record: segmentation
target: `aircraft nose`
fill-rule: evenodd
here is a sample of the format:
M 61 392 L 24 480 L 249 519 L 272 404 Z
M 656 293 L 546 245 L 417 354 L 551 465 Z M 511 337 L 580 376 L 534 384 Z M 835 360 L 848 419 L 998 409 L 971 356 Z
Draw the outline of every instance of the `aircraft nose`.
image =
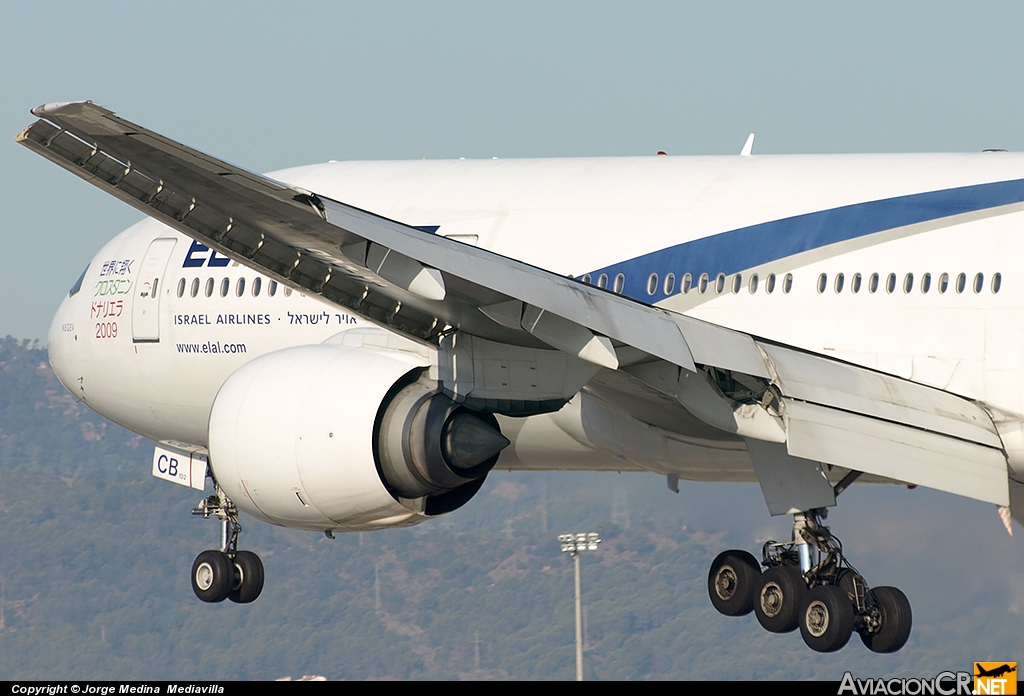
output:
M 67 333 L 73 333 L 73 324 L 69 322 L 68 300 L 67 296 L 62 302 L 55 315 L 49 329 L 47 342 L 49 362 L 55 373 L 62 383 L 67 387 L 68 383 L 66 377 L 67 369 L 68 338 Z
M 75 307 L 78 303 L 75 295 L 69 295 L 64 298 L 53 319 L 48 332 L 47 345 L 49 362 L 55 374 L 63 385 L 77 397 L 84 398 L 83 386 L 81 383 L 82 371 L 88 357 L 85 353 L 88 349 L 88 343 L 85 339 L 86 335 L 82 333 L 86 326 L 77 321 Z

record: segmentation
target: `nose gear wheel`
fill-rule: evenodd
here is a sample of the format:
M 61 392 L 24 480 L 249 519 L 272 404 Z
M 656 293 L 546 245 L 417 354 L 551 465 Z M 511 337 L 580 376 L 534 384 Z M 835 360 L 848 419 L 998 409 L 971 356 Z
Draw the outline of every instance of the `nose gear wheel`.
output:
M 237 549 L 241 526 L 238 522 L 238 510 L 218 486 L 215 494 L 202 501 L 191 513 L 205 518 L 216 517 L 222 521 L 220 550 L 205 550 L 197 556 L 192 567 L 191 585 L 195 594 L 202 602 L 215 603 L 229 599 L 234 602 L 243 604 L 255 601 L 262 591 L 265 577 L 263 564 L 258 555 L 250 551 Z
M 231 591 L 233 583 L 233 565 L 225 553 L 215 550 L 207 550 L 199 554 L 194 561 L 192 569 L 192 588 L 197 597 L 202 601 L 210 603 L 221 602 L 226 599 Z

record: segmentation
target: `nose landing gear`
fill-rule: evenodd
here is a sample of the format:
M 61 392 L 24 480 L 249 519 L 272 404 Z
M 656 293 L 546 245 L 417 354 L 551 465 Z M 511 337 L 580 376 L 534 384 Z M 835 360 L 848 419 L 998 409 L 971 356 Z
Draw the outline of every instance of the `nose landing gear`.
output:
M 715 559 L 709 574 L 708 585 L 712 603 L 719 612 L 731 616 L 745 615 L 753 610 L 760 624 L 769 632 L 784 633 L 799 628 L 804 641 L 813 651 L 834 652 L 845 646 L 855 630 L 869 650 L 879 653 L 891 653 L 900 650 L 909 638 L 912 624 L 911 606 L 904 593 L 893 587 L 871 588 L 843 554 L 841 542 L 821 522 L 827 511 L 818 509 L 794 515 L 793 541 L 784 543 L 769 541 L 762 549 L 763 573 L 748 552 L 732 550 L 724 552 Z
M 191 513 L 207 518 L 213 516 L 219 518 L 222 524 L 220 550 L 205 550 L 197 556 L 192 567 L 191 582 L 194 593 L 202 601 L 210 603 L 223 602 L 226 598 L 237 603 L 249 603 L 258 598 L 264 586 L 264 568 L 259 556 L 250 551 L 236 549 L 241 526 L 238 522 L 238 510 L 217 486 L 216 494 L 203 500 Z

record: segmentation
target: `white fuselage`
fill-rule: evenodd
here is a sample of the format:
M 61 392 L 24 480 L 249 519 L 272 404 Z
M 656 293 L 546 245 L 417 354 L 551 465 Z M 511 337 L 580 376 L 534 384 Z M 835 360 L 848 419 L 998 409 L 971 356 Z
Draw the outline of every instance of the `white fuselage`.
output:
M 974 155 L 889 155 L 372 162 L 331 163 L 277 172 L 275 178 L 346 203 L 560 273 L 614 286 L 619 274 L 624 295 L 769 339 L 911 379 L 983 402 L 1001 420 L 1014 423 L 1024 411 L 1020 320 L 1024 304 L 1024 194 L 1024 155 L 994 153 Z M 253 271 L 148 218 L 114 238 L 92 260 L 77 292 L 64 299 L 49 334 L 50 359 L 63 384 L 98 412 L 146 437 L 205 445 L 211 405 L 226 377 L 252 358 L 287 347 L 318 343 L 366 321 L 318 299 L 276 285 Z M 641 448 L 583 441 L 564 417 L 538 416 L 516 424 L 515 445 L 503 459 L 524 467 L 645 468 L 696 478 L 751 479 L 749 467 L 696 465 L 683 449 L 646 457 Z M 155 297 L 147 291 L 158 277 Z

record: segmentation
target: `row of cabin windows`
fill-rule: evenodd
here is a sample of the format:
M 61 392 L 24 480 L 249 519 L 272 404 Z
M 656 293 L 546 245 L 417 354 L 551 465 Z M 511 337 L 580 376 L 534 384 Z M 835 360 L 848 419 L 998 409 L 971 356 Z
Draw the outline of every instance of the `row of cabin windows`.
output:
M 727 285 L 733 293 L 740 293 L 744 286 L 743 274 L 734 274 L 730 280 L 722 272 L 712 280 L 708 274 L 701 274 L 694 286 L 691 273 L 685 273 L 682 278 L 679 289 L 684 295 L 694 288 L 702 295 L 712 290 L 716 295 L 725 292 Z M 967 274 L 961 273 L 954 278 L 947 273 L 941 273 L 935 281 L 936 291 L 942 295 L 951 289 L 960 295 L 967 290 L 969 278 Z M 676 287 L 676 276 L 672 273 L 667 274 L 661 284 L 658 273 L 651 273 L 647 283 L 647 294 L 653 296 L 660 290 L 666 295 L 674 294 Z M 866 278 L 858 272 L 850 277 L 849 290 L 857 294 L 866 283 L 868 293 L 877 293 L 882 279 L 878 273 L 872 273 Z M 977 272 L 970 281 L 970 286 L 977 295 L 985 289 L 985 275 Z M 932 273 L 923 273 L 917 286 L 921 293 L 929 293 L 933 284 Z M 915 275 L 907 272 L 902 279 L 902 291 L 909 294 L 915 290 Z M 755 273 L 747 277 L 746 288 L 750 294 L 756 293 L 761 285 L 759 276 Z M 885 279 L 884 290 L 890 294 L 895 292 L 899 280 L 895 273 L 890 273 Z M 990 278 L 988 287 L 991 293 L 999 293 L 1002 281 L 1001 273 L 995 273 Z M 763 289 L 770 294 L 776 289 L 777 279 L 775 274 L 770 274 L 764 278 Z M 842 272 L 834 277 L 833 288 L 836 293 L 841 293 L 846 285 L 846 277 Z M 622 273 L 615 275 L 612 290 L 616 293 L 622 293 L 626 277 Z M 781 282 L 782 292 L 787 294 L 792 291 L 793 276 L 790 272 L 784 276 Z M 828 274 L 822 273 L 818 277 L 817 292 L 824 293 L 828 287 Z M 601 274 L 597 280 L 596 287 L 607 288 L 608 274 Z M 591 275 L 587 274 L 582 277 L 582 282 L 591 283 Z
M 935 283 L 936 289 L 941 295 L 952 288 L 958 294 L 964 293 L 968 286 L 968 276 L 964 273 L 958 274 L 953 280 L 949 273 L 941 273 Z M 916 286 L 922 294 L 930 292 L 933 282 L 932 274 L 924 272 Z M 879 290 L 881 279 L 879 273 L 872 273 L 866 280 L 867 291 L 873 294 Z M 971 281 L 971 287 L 976 295 L 985 289 L 985 277 L 983 273 L 976 273 Z M 852 293 L 860 292 L 865 278 L 859 273 L 854 273 L 850 279 L 849 288 Z M 915 277 L 913 273 L 907 273 L 902 280 L 902 291 L 908 294 L 915 290 Z M 890 273 L 885 279 L 884 290 L 890 294 L 896 290 L 898 279 L 896 273 Z M 846 285 L 846 279 L 844 273 L 839 273 L 834 278 L 833 287 L 834 293 L 841 293 Z M 994 273 L 990 280 L 989 289 L 992 294 L 999 293 L 1001 286 L 1001 273 Z M 826 292 L 829 284 L 827 274 L 823 273 L 818 277 L 817 290 L 820 294 Z
M 727 276 L 721 272 L 715 277 L 713 284 L 708 274 L 701 274 L 696 283 L 696 290 L 701 294 L 708 292 L 710 287 L 717 294 L 725 293 L 727 284 L 732 293 L 737 294 L 741 292 L 745 285 L 749 293 L 753 294 L 763 287 L 764 292 L 771 294 L 777 289 L 777 278 L 775 274 L 766 275 L 762 286 L 759 275 L 755 273 L 750 275 L 745 284 L 743 274 L 735 274 L 727 282 Z M 674 274 L 668 273 L 664 279 L 663 288 L 666 295 L 673 294 L 675 287 L 675 281 Z M 654 273 L 649 276 L 647 287 L 648 294 L 653 295 L 658 291 L 658 274 Z M 793 274 L 786 274 L 781 281 L 781 291 L 786 294 L 791 292 L 793 284 Z M 693 288 L 691 275 L 688 273 L 683 276 L 679 290 L 684 294 L 688 293 Z
M 624 287 L 625 279 L 624 274 L 619 273 L 614 277 L 612 291 L 620 295 Z M 606 289 L 608 286 L 608 275 L 603 273 L 598 276 L 596 284 L 598 288 Z M 585 274 L 582 278 L 582 282 L 590 284 L 592 279 L 591 274 Z
M 253 297 L 259 297 L 263 288 L 263 281 L 262 277 L 256 277 L 248 287 Z M 246 293 L 246 281 L 245 277 L 239 277 L 234 285 L 234 295 L 241 298 Z M 232 286 L 231 280 L 226 277 L 219 282 L 219 295 L 224 298 L 231 292 Z M 203 290 L 205 297 L 212 297 L 218 285 L 213 277 L 206 280 Z M 200 278 L 194 278 L 189 287 L 189 295 L 194 298 L 199 295 L 201 286 Z M 278 290 L 278 283 L 272 280 L 267 283 L 266 295 L 272 297 L 276 295 Z M 181 298 L 185 295 L 187 283 L 186 278 L 180 278 L 177 287 L 177 297 Z M 283 287 L 283 293 L 286 298 L 292 294 L 291 288 Z
M 727 276 L 722 272 L 712 280 L 708 273 L 701 274 L 695 285 L 691 273 L 685 273 L 682 277 L 679 289 L 684 295 L 694 289 L 702 295 L 710 290 L 718 294 L 725 292 L 727 284 Z M 672 295 L 676 289 L 676 277 L 674 273 L 667 273 L 662 284 L 657 273 L 651 273 L 647 283 L 647 293 L 652 296 L 657 293 L 660 285 L 664 295 Z M 740 293 L 744 286 L 743 274 L 735 274 L 728 283 L 733 293 Z M 745 286 L 751 294 L 756 293 L 761 285 L 760 278 L 756 273 L 750 275 Z M 777 284 L 776 274 L 770 274 L 765 277 L 763 285 L 764 291 L 770 294 L 775 291 Z M 612 290 L 616 293 L 622 293 L 626 277 L 622 273 L 615 275 Z M 792 290 L 793 274 L 786 274 L 781 282 L 782 293 L 788 293 Z M 608 274 L 599 274 L 596 284 L 598 288 L 608 288 Z M 591 274 L 586 274 L 581 278 L 584 283 L 591 283 Z

